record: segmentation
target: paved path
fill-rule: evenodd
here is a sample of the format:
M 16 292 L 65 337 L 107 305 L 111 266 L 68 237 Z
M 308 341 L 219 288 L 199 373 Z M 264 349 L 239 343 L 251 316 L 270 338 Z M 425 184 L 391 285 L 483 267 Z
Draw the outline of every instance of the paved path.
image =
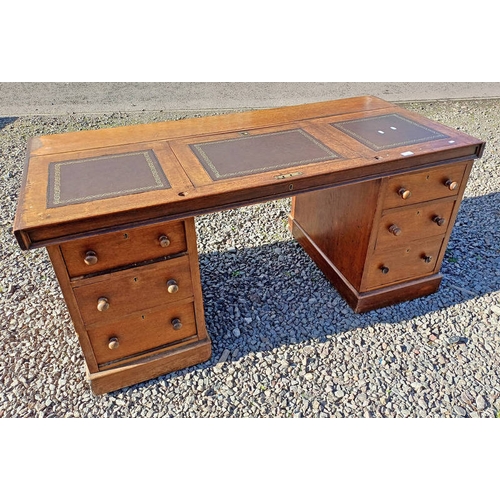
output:
M 258 108 L 282 106 L 362 95 L 375 95 L 394 102 L 417 100 L 458 99 L 500 97 L 500 83 L 293 83 L 83 83 L 24 83 L 0 82 L 0 116 L 17 116 L 37 114 L 94 113 L 118 111 L 158 111 Z

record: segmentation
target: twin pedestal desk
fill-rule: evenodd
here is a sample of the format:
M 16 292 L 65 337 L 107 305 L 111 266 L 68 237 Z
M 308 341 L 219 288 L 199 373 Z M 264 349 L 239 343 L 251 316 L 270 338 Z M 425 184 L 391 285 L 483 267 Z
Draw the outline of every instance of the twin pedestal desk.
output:
M 433 293 L 441 283 L 440 267 L 473 163 L 483 152 L 484 142 L 372 96 L 210 117 L 36 137 L 30 140 L 14 226 L 15 237 L 23 249 L 46 246 L 84 354 L 92 390 L 99 395 L 209 360 L 212 343 L 206 329 L 194 221 L 197 215 L 284 197 L 293 197 L 289 225 L 293 235 L 353 309 L 362 312 Z

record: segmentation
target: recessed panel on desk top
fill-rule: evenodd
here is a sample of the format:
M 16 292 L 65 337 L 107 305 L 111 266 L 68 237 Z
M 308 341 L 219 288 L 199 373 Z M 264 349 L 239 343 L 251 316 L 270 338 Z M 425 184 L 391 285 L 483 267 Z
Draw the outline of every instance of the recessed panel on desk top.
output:
M 26 171 L 27 181 L 23 186 L 15 223 L 15 234 L 22 246 L 30 247 L 47 240 L 59 240 L 71 235 L 107 228 L 112 229 L 121 224 L 128 224 L 149 217 L 139 212 L 161 204 L 170 206 L 183 199 L 177 194 L 191 189 L 192 185 L 167 144 L 155 142 L 53 155 L 31 157 Z
M 344 121 L 333 123 L 331 125 L 370 148 L 377 151 L 422 143 L 447 138 L 448 136 L 401 115 L 397 113 L 392 113 L 371 117 Z
M 147 150 L 49 163 L 49 178 L 47 198 L 47 207 L 54 207 L 82 203 L 95 200 L 110 198 L 159 189 L 169 189 L 170 185 L 152 150 Z
M 219 180 L 243 176 L 258 173 L 338 159 L 340 155 L 300 128 L 295 129 L 251 135 L 242 134 L 241 137 L 193 144 L 188 145 L 213 180 Z
M 346 146 L 346 140 L 337 140 L 336 137 L 345 138 L 344 134 L 337 132 L 330 126 L 317 127 L 312 121 L 298 121 L 283 126 L 261 128 L 223 134 L 215 134 L 169 142 L 169 145 L 195 188 L 185 195 L 195 203 L 211 203 L 219 207 L 225 207 L 234 203 L 251 202 L 270 197 L 279 197 L 283 194 L 290 195 L 297 187 L 305 183 L 320 183 L 319 176 L 328 175 L 361 165 L 368 165 L 372 159 L 361 158 L 359 154 Z

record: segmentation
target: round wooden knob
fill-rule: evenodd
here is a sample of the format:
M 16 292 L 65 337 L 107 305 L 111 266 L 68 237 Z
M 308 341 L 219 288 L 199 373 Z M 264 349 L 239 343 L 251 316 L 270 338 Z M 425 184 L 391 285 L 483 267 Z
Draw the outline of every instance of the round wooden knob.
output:
M 381 266 L 381 268 L 380 269 L 383 274 L 387 274 L 389 272 L 389 268 L 385 266 Z
M 97 305 L 97 309 L 101 312 L 106 311 L 109 307 L 110 306 L 109 301 L 106 297 L 100 297 L 98 300 Z
M 449 189 L 450 190 L 456 190 L 458 187 L 458 182 L 454 181 L 453 181 L 449 179 L 449 180 L 446 181 L 445 184 Z
M 423 259 L 425 263 L 430 263 L 432 260 L 432 256 L 423 255 L 422 258 Z
M 108 348 L 112 350 L 117 349 L 119 346 L 119 341 L 117 337 L 112 337 L 111 339 L 110 337 L 108 344 Z
M 97 255 L 95 251 L 90 250 L 86 252 L 84 260 L 84 263 L 89 266 L 97 264 L 98 260 L 98 259 Z
M 389 227 L 389 233 L 390 231 L 393 235 L 398 236 L 402 233 L 402 230 L 396 225 L 394 224 Z
M 179 330 L 182 328 L 182 324 L 180 319 L 178 318 L 174 318 L 171 322 L 172 325 L 174 330 Z
M 446 221 L 445 220 L 444 218 L 438 216 L 434 216 L 436 217 L 433 217 L 433 222 L 434 222 L 439 226 L 440 226 L 444 225 Z
M 411 191 L 408 190 L 404 188 L 400 188 L 402 189 L 399 189 L 398 193 L 401 197 L 401 198 L 405 200 L 409 198 L 411 195 Z
M 165 248 L 169 246 L 171 242 L 167 235 L 162 235 L 158 238 L 160 245 L 160 246 Z
M 177 293 L 179 289 L 178 283 L 173 279 L 167 281 L 167 287 L 168 293 L 174 294 L 172 293 Z

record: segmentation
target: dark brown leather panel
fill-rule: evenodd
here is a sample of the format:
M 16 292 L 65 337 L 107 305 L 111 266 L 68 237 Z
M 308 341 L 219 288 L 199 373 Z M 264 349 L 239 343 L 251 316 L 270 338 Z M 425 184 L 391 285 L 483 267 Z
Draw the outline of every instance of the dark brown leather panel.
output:
M 351 120 L 333 123 L 331 125 L 372 149 L 377 151 L 431 141 L 446 138 L 447 136 L 430 128 L 413 121 L 396 113 L 373 117 Z
M 49 163 L 49 178 L 47 198 L 47 207 L 51 208 L 138 193 L 160 189 L 167 189 L 171 187 L 153 151 L 140 151 L 75 160 Z
M 302 129 L 293 129 L 284 131 L 255 135 L 243 135 L 237 138 L 194 144 L 189 145 L 191 149 L 213 180 L 220 180 L 292 167 L 342 158 L 339 154 L 329 148 Z

